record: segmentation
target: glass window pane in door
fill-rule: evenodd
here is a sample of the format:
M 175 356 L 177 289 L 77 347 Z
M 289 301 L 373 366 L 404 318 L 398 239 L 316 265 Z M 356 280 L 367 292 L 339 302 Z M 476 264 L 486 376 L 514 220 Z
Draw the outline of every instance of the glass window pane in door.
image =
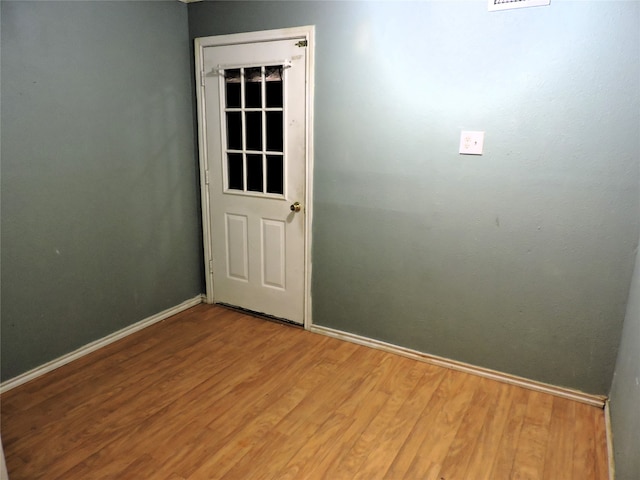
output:
M 227 126 L 227 148 L 235 150 L 242 150 L 242 112 L 226 112 Z
M 265 69 L 266 93 L 266 108 L 283 108 L 283 94 L 282 71 L 282 66 L 267 66 Z
M 266 113 L 266 120 L 267 124 L 266 133 L 266 147 L 268 151 L 277 152 L 283 152 L 283 113 L 280 111 L 271 111 Z
M 283 155 L 267 155 L 267 173 L 266 177 L 267 183 L 266 193 L 282 194 L 284 193 L 283 188 L 283 179 L 284 175 L 283 168 Z
M 231 69 L 224 72 L 225 78 L 226 96 L 226 108 L 241 108 L 241 78 L 240 69 Z
M 228 178 L 227 185 L 228 189 L 240 190 L 244 190 L 243 167 L 243 155 L 239 153 L 227 153 L 227 174 Z
M 262 112 L 245 112 L 246 128 L 246 150 L 253 150 L 262 151 Z
M 256 67 L 254 68 L 245 68 L 245 108 L 262 108 L 262 67 Z
M 247 154 L 247 191 L 259 192 L 263 192 L 263 169 L 262 154 Z

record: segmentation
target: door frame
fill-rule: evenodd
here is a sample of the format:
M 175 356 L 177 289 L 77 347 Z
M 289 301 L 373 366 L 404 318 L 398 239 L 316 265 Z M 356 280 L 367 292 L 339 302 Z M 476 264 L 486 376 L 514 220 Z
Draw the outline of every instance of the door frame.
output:
M 305 211 L 304 224 L 304 279 L 303 322 L 304 328 L 308 330 L 312 326 L 311 293 L 311 276 L 312 262 L 311 257 L 313 190 L 313 150 L 314 65 L 315 25 L 305 26 L 263 31 L 240 33 L 216 36 L 201 37 L 194 39 L 195 61 L 195 77 L 197 109 L 201 202 L 203 234 L 204 268 L 206 289 L 205 301 L 210 304 L 214 303 L 214 294 L 212 240 L 212 234 L 210 218 L 210 199 L 208 186 L 213 176 L 209 174 L 209 162 L 206 146 L 206 118 L 204 88 L 204 48 L 209 47 L 256 43 L 291 39 L 306 41 L 306 75 L 305 92 L 306 100 L 305 139 L 306 165 L 305 192 L 304 207 Z

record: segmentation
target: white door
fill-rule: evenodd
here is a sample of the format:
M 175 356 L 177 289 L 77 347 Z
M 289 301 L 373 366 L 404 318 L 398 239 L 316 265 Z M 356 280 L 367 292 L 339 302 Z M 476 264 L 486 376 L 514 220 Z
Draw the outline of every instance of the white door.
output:
M 203 211 L 207 216 L 204 228 L 209 230 L 208 263 L 208 298 L 214 302 L 228 304 L 302 324 L 305 316 L 306 264 L 307 139 L 307 42 L 305 38 L 288 38 L 281 40 L 202 46 L 200 50 L 201 100 L 201 155 L 205 160 Z

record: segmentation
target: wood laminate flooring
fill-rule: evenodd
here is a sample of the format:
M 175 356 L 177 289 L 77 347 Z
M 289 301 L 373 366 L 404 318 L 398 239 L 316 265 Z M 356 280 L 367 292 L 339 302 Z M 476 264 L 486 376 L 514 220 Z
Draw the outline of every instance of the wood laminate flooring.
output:
M 425 363 L 253 317 L 232 310 L 203 304 L 149 327 L 1 395 L 1 436 L 11 480 L 140 479 L 166 480 L 229 479 L 429 479 L 437 480 L 566 479 L 604 479 L 608 478 L 604 414 L 599 408 Z

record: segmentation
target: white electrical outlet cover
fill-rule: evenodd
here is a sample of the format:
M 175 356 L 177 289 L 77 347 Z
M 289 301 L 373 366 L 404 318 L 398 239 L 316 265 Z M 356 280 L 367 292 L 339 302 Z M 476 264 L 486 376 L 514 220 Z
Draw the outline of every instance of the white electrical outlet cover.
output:
M 476 155 L 482 155 L 483 151 L 484 137 L 485 132 L 481 131 L 461 131 L 459 154 Z

